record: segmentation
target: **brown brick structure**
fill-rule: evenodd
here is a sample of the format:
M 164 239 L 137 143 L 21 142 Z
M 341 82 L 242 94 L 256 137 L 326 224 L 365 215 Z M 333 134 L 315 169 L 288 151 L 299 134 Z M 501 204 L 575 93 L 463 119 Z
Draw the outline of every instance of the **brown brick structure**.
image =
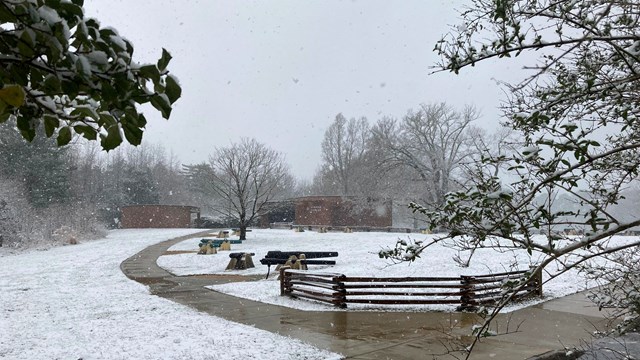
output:
M 200 217 L 200 212 L 199 208 L 191 206 L 167 205 L 132 205 L 121 207 L 121 224 L 122 228 L 187 228 L 194 227 L 194 220 Z
M 332 196 L 310 196 L 295 199 L 295 225 L 324 226 L 355 226 L 374 227 L 392 227 L 392 203 L 388 200 L 383 201 L 358 199 L 350 197 Z

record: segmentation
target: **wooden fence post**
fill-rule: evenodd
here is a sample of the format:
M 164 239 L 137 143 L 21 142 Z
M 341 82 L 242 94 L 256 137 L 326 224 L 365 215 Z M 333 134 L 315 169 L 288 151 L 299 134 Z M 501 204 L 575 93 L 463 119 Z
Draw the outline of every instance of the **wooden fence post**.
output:
M 461 294 L 461 304 L 457 310 L 460 311 L 472 311 L 476 309 L 475 297 L 474 284 L 476 279 L 472 276 L 461 276 L 460 282 L 462 286 L 460 290 Z
M 331 278 L 333 282 L 336 286 L 336 288 L 333 296 L 335 305 L 340 308 L 347 308 L 346 297 L 346 288 L 342 279 L 346 278 L 345 274 L 340 276 Z
M 537 266 L 531 266 L 530 269 L 531 273 L 531 278 L 530 282 L 535 286 L 535 290 L 533 292 L 534 295 L 539 296 L 543 296 L 542 285 L 543 282 L 542 277 L 542 269 L 537 269 Z
M 279 271 L 280 271 L 280 277 L 279 275 L 280 285 L 280 290 L 281 296 L 287 295 L 291 293 L 291 291 L 290 286 L 291 288 L 290 279 L 290 274 L 288 274 L 284 271 L 290 269 L 290 267 L 288 266 L 282 266 Z

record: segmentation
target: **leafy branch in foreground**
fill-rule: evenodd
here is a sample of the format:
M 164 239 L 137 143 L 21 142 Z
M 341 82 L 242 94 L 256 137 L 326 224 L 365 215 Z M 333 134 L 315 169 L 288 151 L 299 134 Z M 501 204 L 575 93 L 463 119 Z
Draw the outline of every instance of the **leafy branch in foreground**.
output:
M 412 209 L 425 215 L 431 229 L 446 229 L 448 234 L 416 248 L 397 243 L 396 248 L 381 252 L 381 256 L 413 261 L 431 244 L 457 241 L 469 249 L 484 247 L 525 249 L 530 254 L 541 255 L 538 271 L 553 262 L 561 265 L 559 273 L 591 262 L 595 270 L 608 257 L 640 245 L 639 237 L 611 237 L 640 227 L 640 212 L 637 206 L 625 203 L 625 197 L 640 191 L 636 186 L 640 161 L 640 9 L 636 1 L 474 0 L 462 14 L 462 22 L 434 46 L 442 60 L 438 65 L 439 70 L 457 73 L 480 62 L 515 56 L 528 52 L 537 59 L 525 68 L 528 73 L 519 84 L 505 84 L 508 96 L 502 107 L 504 115 L 503 124 L 521 138 L 509 148 L 518 149 L 510 154 L 483 153 L 482 159 L 469 167 L 470 181 L 456 191 L 447 194 L 443 205 L 434 210 L 412 203 Z M 504 305 L 504 301 L 497 306 L 496 314 Z
M 134 48 L 130 42 L 119 35 L 115 29 L 101 26 L 96 19 L 84 18 L 83 0 L 62 1 L 26 0 L 1 0 L 0 8 L 0 123 L 14 116 L 21 134 L 29 141 L 36 137 L 36 128 L 44 126 L 46 137 L 56 136 L 58 145 L 66 145 L 71 141 L 74 132 L 90 140 L 100 139 L 103 149 L 109 150 L 118 146 L 125 139 L 134 146 L 140 144 L 147 118 L 136 109 L 138 104 L 150 103 L 165 119 L 169 118 L 173 104 L 181 95 L 181 88 L 176 78 L 166 69 L 172 57 L 164 48 L 161 57 L 155 64 L 138 64 L 132 61 Z

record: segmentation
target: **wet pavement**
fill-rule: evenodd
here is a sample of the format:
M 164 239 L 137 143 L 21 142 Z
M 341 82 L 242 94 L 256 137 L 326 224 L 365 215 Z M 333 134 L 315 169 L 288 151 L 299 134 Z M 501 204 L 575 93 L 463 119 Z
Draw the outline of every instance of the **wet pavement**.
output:
M 320 348 L 343 354 L 346 359 L 432 359 L 465 358 L 457 350 L 469 344 L 472 325 L 480 323 L 478 316 L 472 313 L 410 312 L 304 311 L 242 299 L 205 289 L 206 285 L 256 279 L 237 275 L 175 276 L 156 265 L 156 260 L 171 246 L 186 239 L 201 236 L 201 233 L 173 239 L 149 247 L 121 263 L 121 270 L 130 278 L 148 286 L 153 294 L 219 317 L 304 341 Z M 523 359 L 552 350 L 573 347 L 590 340 L 595 330 L 605 330 L 607 322 L 605 318 L 583 293 L 580 293 L 499 316 L 492 329 L 503 335 L 486 338 L 474 348 L 472 359 Z
M 601 338 L 585 345 L 583 350 L 584 354 L 577 359 L 581 360 L 597 360 L 634 359 L 638 359 L 638 354 L 640 354 L 640 333 L 629 333 L 615 338 L 609 337 Z

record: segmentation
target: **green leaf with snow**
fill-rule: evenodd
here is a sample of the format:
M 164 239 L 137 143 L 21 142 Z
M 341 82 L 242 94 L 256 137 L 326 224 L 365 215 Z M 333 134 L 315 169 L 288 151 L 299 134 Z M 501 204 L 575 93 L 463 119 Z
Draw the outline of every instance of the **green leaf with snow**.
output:
M 107 135 L 101 135 L 101 144 L 103 149 L 107 151 L 117 148 L 122 142 L 122 138 L 120 133 L 119 126 L 114 125 L 107 129 Z
M 141 67 L 140 67 L 139 71 L 141 76 L 145 78 L 150 79 L 155 83 L 153 84 L 159 83 L 160 79 L 160 73 L 158 69 L 155 65 L 146 65 Z
M 28 141 L 32 141 L 36 134 L 35 130 L 30 121 L 30 118 L 23 116 L 18 116 L 17 119 L 16 123 L 19 130 L 23 137 Z
M 129 143 L 135 146 L 141 145 L 143 135 L 143 131 L 138 127 L 131 123 L 127 121 L 128 122 L 123 122 L 123 131 L 126 138 Z
M 170 115 L 172 109 L 169 100 L 165 94 L 156 94 L 152 96 L 150 101 L 153 106 L 160 111 L 162 115 L 165 119 L 169 119 Z
M 166 84 L 166 94 L 171 104 L 172 104 L 180 98 L 182 91 L 181 87 L 180 86 L 176 80 L 172 75 L 168 75 L 165 80 Z
M 60 146 L 68 145 L 72 138 L 72 135 L 70 127 L 66 126 L 61 128 L 58 134 L 57 141 L 57 145 Z
M 74 128 L 75 132 L 81 135 L 85 138 L 89 140 L 96 140 L 97 138 L 97 134 L 96 130 L 92 127 L 88 125 L 75 125 Z
M 52 137 L 55 132 L 55 131 L 59 126 L 60 122 L 56 116 L 50 115 L 44 115 L 44 117 L 45 133 L 47 137 Z
M 162 72 L 166 71 L 168 65 L 172 57 L 169 52 L 165 49 L 163 47 L 162 51 L 162 55 L 160 59 L 158 60 L 157 64 L 157 68 L 158 68 L 160 72 Z

